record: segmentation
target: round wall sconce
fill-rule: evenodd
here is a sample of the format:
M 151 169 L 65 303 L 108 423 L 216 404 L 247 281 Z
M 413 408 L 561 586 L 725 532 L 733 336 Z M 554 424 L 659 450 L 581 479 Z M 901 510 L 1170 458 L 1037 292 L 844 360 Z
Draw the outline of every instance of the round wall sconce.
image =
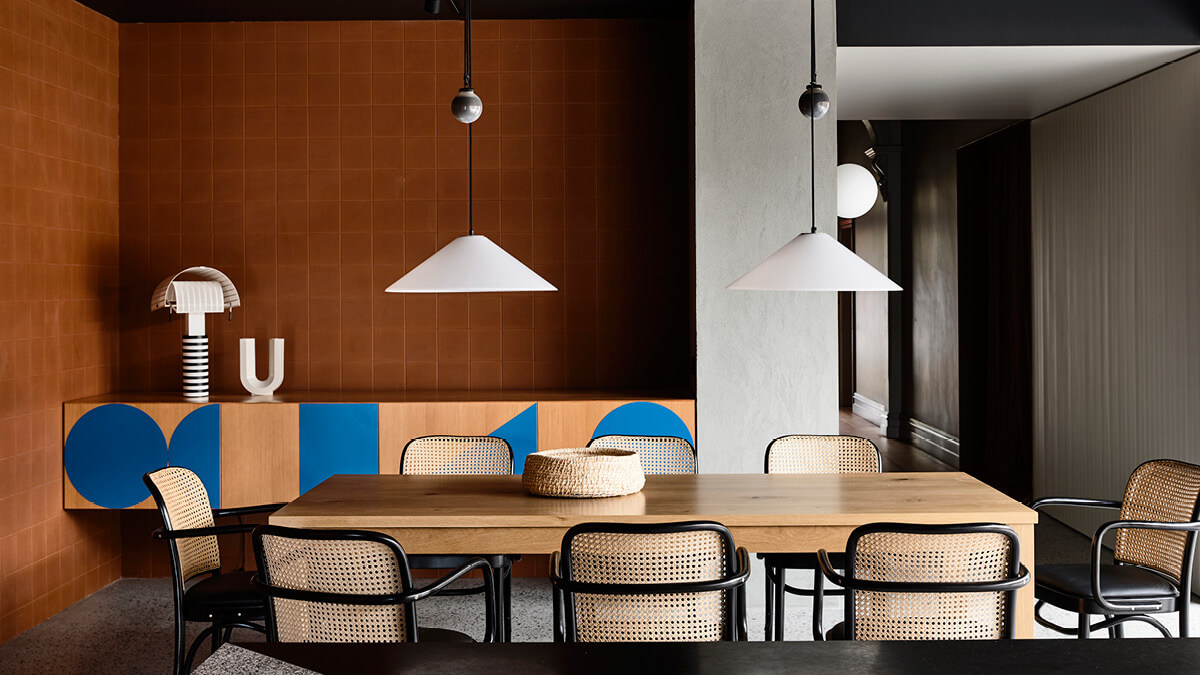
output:
M 878 186 L 874 176 L 869 169 L 857 163 L 840 164 L 837 168 L 837 214 L 839 218 L 854 219 L 860 217 L 870 211 L 876 201 L 878 193 Z

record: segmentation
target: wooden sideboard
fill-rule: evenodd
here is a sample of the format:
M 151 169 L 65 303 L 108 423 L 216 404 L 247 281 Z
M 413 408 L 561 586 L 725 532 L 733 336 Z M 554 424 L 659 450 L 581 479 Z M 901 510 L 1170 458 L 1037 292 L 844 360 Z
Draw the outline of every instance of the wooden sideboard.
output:
M 63 403 L 64 470 L 64 507 L 70 509 L 153 508 L 140 477 L 144 472 L 166 465 L 190 467 L 202 477 L 214 507 L 232 507 L 291 500 L 335 473 L 398 473 L 401 451 L 411 438 L 429 434 L 496 435 L 510 441 L 518 474 L 528 453 L 554 448 L 583 446 L 592 436 L 613 433 L 684 436 L 695 442 L 695 404 L 692 398 L 636 392 L 567 391 L 530 391 L 522 392 L 300 392 L 267 397 L 215 396 L 191 401 L 177 394 L 108 394 Z

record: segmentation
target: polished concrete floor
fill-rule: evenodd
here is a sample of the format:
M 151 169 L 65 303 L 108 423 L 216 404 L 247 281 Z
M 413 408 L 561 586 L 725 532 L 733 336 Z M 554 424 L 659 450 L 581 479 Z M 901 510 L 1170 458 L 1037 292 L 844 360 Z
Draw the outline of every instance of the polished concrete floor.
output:
M 168 579 L 121 579 L 0 646 L 0 673 L 170 673 L 172 654 L 172 602 Z M 546 579 L 514 579 L 514 641 L 549 641 L 551 637 L 550 586 Z M 482 601 L 480 597 L 434 598 L 419 605 L 419 625 L 457 629 L 479 637 L 482 633 Z M 905 444 L 879 437 L 876 427 L 843 412 L 843 432 L 871 437 L 884 453 L 885 471 L 922 471 L 953 470 L 949 466 Z M 1040 563 L 1085 562 L 1090 540 L 1048 517 L 1037 528 L 1036 554 Z M 789 598 L 786 637 L 791 640 L 811 639 L 811 609 L 807 599 Z M 764 617 L 760 567 L 753 571 L 748 599 L 750 638 L 762 640 Z M 832 597 L 826 606 L 825 625 L 829 627 L 841 620 L 841 600 Z M 1125 631 L 1131 638 L 1157 635 L 1151 628 L 1135 623 Z M 261 636 L 248 630 L 235 633 L 235 641 L 258 641 Z M 1071 626 L 1071 614 L 1046 612 L 1060 622 Z M 1039 626 L 1038 638 L 1061 637 Z M 198 660 L 208 657 L 208 646 L 202 648 Z M 805 581 L 793 573 L 788 582 Z M 1193 616 L 1200 616 L 1200 605 L 1194 605 Z M 1165 623 L 1174 631 L 1178 626 L 1169 619 Z M 196 625 L 191 634 L 196 635 L 203 627 Z

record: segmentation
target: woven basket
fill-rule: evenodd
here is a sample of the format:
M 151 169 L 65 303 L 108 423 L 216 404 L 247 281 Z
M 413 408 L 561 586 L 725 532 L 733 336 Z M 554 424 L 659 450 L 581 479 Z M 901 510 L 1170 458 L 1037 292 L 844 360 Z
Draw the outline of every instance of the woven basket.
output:
M 622 496 L 638 492 L 644 487 L 645 479 L 640 459 L 636 452 L 609 448 L 572 448 L 537 452 L 527 455 L 523 475 L 523 485 L 532 494 L 554 497 L 588 498 Z

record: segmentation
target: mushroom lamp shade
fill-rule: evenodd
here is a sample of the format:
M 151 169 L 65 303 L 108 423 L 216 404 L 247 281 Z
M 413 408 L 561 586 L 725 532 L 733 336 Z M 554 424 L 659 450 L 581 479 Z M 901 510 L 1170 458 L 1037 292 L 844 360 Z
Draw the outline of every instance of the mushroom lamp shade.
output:
M 751 270 L 727 287 L 736 290 L 802 291 L 902 291 L 898 285 L 826 233 L 804 233 L 797 236 Z
M 512 291 L 557 291 L 555 287 L 485 236 L 472 234 L 458 237 L 389 286 L 385 291 L 395 293 L 499 292 Z
M 840 218 L 853 219 L 860 217 L 870 211 L 876 201 L 878 193 L 878 188 L 874 175 L 866 168 L 854 162 L 837 166 L 837 214 Z

